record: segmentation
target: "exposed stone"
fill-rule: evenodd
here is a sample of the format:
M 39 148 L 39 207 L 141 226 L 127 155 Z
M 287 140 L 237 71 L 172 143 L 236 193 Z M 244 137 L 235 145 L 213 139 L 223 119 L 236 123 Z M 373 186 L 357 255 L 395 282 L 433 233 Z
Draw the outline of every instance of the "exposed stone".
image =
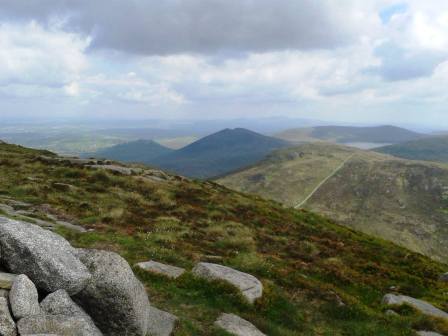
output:
M 83 315 L 88 316 L 81 307 L 80 307 L 73 301 L 65 290 L 59 290 L 50 294 L 41 302 L 41 307 L 44 312 L 49 315 Z
M 124 175 L 131 175 L 136 174 L 142 171 L 141 169 L 135 169 L 127 167 L 125 167 L 117 165 L 89 165 L 88 167 L 95 169 L 107 170 L 113 172 Z
M 60 220 L 56 221 L 56 225 L 58 225 L 71 230 L 81 232 L 83 233 L 88 231 L 87 230 L 81 226 L 71 223 L 70 223 L 66 221 L 58 221 Z
M 17 335 L 16 326 L 12 317 L 9 310 L 8 303 L 7 299 L 3 297 L 0 297 L 0 335 L 5 336 L 15 336 Z
M 13 283 L 17 275 L 13 274 L 0 272 L 0 288 L 3 289 L 7 289 L 7 290 L 11 289 Z
M 12 312 L 16 320 L 29 316 L 37 315 L 41 313 L 41 311 L 38 300 L 38 293 L 36 288 L 32 281 L 25 275 L 21 274 L 22 275 L 18 275 L 13 283 L 11 290 L 9 294 L 9 299 L 11 307 Z
M 438 318 L 448 319 L 448 313 L 445 312 L 422 300 L 419 300 L 408 296 L 391 294 L 386 294 L 383 299 L 383 304 L 391 306 L 400 306 L 406 304 L 421 312 L 422 314 Z
M 233 314 L 222 314 L 215 323 L 216 326 L 235 336 L 267 336 L 257 329 L 254 325 L 247 321 Z
M 95 332 L 95 334 L 102 334 L 99 330 L 95 325 L 93 321 L 87 313 L 73 301 L 65 290 L 60 290 L 48 295 L 41 303 L 41 307 L 44 313 L 48 315 L 56 315 L 75 316 L 83 318 L 86 324 L 90 326 L 87 328 Z
M 55 334 L 59 336 L 102 336 L 102 333 L 93 325 L 87 321 L 81 316 L 51 315 L 40 314 L 42 315 L 38 315 L 22 318 L 17 324 L 18 330 L 21 335 L 46 334 Z M 125 334 L 115 334 L 118 335 L 127 335 Z
M 193 273 L 197 276 L 211 280 L 222 280 L 238 288 L 246 299 L 251 303 L 262 296 L 263 288 L 262 283 L 258 279 L 253 276 L 222 265 L 201 262 L 197 264 L 193 270 Z
M 422 336 L 444 336 L 440 334 L 435 332 L 429 331 L 417 331 L 417 335 Z
M 85 264 L 92 274 L 92 278 L 87 287 L 75 296 L 73 298 L 93 319 L 95 323 L 105 335 L 145 335 L 148 328 L 148 310 L 150 306 L 148 298 L 144 287 L 138 279 L 134 275 L 128 263 L 120 256 L 116 253 L 96 250 L 78 250 L 78 254 L 81 261 Z
M 146 271 L 166 276 L 175 279 L 181 276 L 185 271 L 185 269 L 178 267 L 165 264 L 154 261 L 149 261 L 147 262 L 142 262 L 137 264 L 138 267 Z
M 443 274 L 439 277 L 439 280 L 444 282 L 448 282 L 448 272 Z
M 163 311 L 151 306 L 148 310 L 148 317 L 149 315 L 148 324 L 148 335 L 153 336 L 171 336 L 177 323 L 178 319 L 177 317 L 167 312 Z
M 52 232 L 43 229 L 35 225 L 5 218 L 0 217 L 0 235 L 1 261 L 12 272 L 18 274 L 26 274 L 39 289 L 48 292 L 53 292 L 59 289 L 64 289 L 71 295 L 76 294 L 85 287 L 91 276 L 87 269 L 79 260 L 75 254 L 75 249 L 62 237 Z

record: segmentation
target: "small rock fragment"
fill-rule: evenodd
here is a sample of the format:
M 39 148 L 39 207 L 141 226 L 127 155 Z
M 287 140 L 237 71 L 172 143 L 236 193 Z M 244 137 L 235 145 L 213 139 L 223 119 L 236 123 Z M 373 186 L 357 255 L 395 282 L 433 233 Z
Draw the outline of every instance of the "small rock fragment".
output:
M 235 336 L 266 336 L 251 323 L 233 314 L 222 314 L 215 323 L 216 326 Z
M 185 269 L 179 267 L 168 265 L 154 261 L 150 261 L 146 262 L 142 262 L 137 264 L 138 267 L 146 271 L 166 276 L 170 278 L 175 279 L 181 276 L 185 271 Z
M 229 267 L 216 264 L 202 262 L 197 264 L 193 270 L 193 272 L 196 276 L 211 280 L 222 280 L 238 288 L 242 294 L 250 303 L 254 303 L 254 301 L 262 296 L 263 290 L 262 283 L 255 277 L 249 274 L 238 271 Z
M 425 301 L 416 299 L 408 296 L 391 294 L 386 294 L 383 299 L 383 304 L 391 306 L 400 306 L 406 304 L 421 312 L 422 314 L 438 318 L 448 319 L 448 314 L 440 309 L 437 308 Z
M 24 317 L 37 315 L 41 313 L 41 311 L 38 300 L 38 293 L 36 288 L 32 281 L 25 275 L 21 274 L 22 275 L 18 275 L 13 283 L 11 290 L 9 294 L 9 299 L 11 307 L 12 313 L 16 320 L 19 320 Z
M 0 297 L 0 335 L 5 336 L 15 336 L 17 335 L 16 326 L 12 317 L 9 310 L 8 303 L 7 299 L 3 297 Z
M 151 306 L 148 310 L 149 319 L 148 322 L 148 334 L 151 336 L 171 336 L 177 323 L 178 319 L 177 317 L 167 312 L 163 311 Z

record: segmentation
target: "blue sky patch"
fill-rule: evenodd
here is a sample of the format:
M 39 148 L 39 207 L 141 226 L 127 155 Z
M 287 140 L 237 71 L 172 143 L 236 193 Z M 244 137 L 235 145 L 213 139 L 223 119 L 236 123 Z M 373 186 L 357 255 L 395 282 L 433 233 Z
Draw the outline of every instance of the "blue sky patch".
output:
M 405 13 L 408 9 L 408 4 L 406 3 L 399 3 L 384 8 L 380 11 L 379 15 L 383 23 L 383 24 L 387 24 L 394 15 L 399 14 Z

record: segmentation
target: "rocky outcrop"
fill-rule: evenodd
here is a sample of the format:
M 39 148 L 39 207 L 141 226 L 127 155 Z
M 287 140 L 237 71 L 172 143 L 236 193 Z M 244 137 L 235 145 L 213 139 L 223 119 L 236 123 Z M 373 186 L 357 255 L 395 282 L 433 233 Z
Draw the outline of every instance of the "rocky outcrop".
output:
M 40 290 L 47 292 L 53 292 L 59 289 L 64 289 L 71 295 L 75 294 L 82 290 L 87 284 L 91 276 L 87 269 L 75 255 L 75 251 L 67 241 L 58 235 L 35 225 L 4 218 L 0 218 L 0 234 L 1 262 L 12 272 L 18 274 L 26 274 Z
M 242 294 L 250 303 L 254 303 L 255 300 L 262 297 L 263 289 L 262 283 L 256 278 L 250 274 L 244 273 L 228 267 L 216 264 L 202 262 L 196 265 L 192 272 L 199 277 L 211 280 L 219 280 L 224 281 L 238 288 Z
M 74 300 L 92 317 L 96 325 L 107 335 L 145 335 L 148 328 L 148 310 L 150 306 L 148 298 L 144 287 L 141 283 L 134 275 L 128 263 L 120 256 L 116 253 L 96 250 L 79 250 L 78 255 L 80 259 L 86 266 L 91 273 L 92 277 L 88 284 L 81 292 L 74 296 Z
M 406 304 L 421 312 L 422 314 L 437 318 L 448 319 L 448 313 L 445 312 L 422 300 L 419 300 L 408 296 L 391 294 L 386 294 L 383 299 L 383 304 L 390 306 L 400 306 Z
M 178 320 L 177 317 L 167 312 L 158 309 L 154 307 L 149 307 L 148 312 L 148 328 L 147 333 L 151 336 L 171 336 L 175 328 L 176 324 Z
M 11 307 L 12 312 L 15 319 L 19 320 L 24 317 L 37 315 L 41 313 L 41 311 L 38 300 L 39 299 L 37 290 L 35 286 L 31 280 L 27 276 L 22 274 L 16 277 L 9 294 L 9 299 Z
M 185 271 L 185 269 L 179 267 L 168 265 L 154 261 L 150 261 L 146 262 L 143 262 L 136 264 L 136 266 L 146 271 L 165 276 L 169 278 L 175 279 L 181 276 Z
M 79 316 L 51 315 L 42 314 L 23 318 L 17 324 L 18 331 L 21 335 L 40 334 L 55 334 L 59 336 L 102 336 L 102 333 L 97 328 L 86 321 L 83 317 Z M 123 336 L 127 334 L 119 334 Z
M 254 325 L 247 321 L 233 314 L 222 314 L 215 323 L 215 326 L 224 330 L 230 334 L 237 336 L 267 336 L 257 329 Z
M 0 241 L 1 261 L 8 271 L 20 274 L 0 273 L 0 285 L 1 289 L 0 302 L 0 335 L 15 336 L 16 327 L 20 335 L 94 336 L 109 335 L 145 336 L 149 333 L 155 336 L 166 336 L 172 334 L 177 318 L 170 314 L 150 306 L 144 286 L 134 275 L 128 263 L 116 253 L 96 250 L 75 249 L 61 236 L 31 224 L 0 217 Z M 38 298 L 38 288 L 42 294 L 49 293 L 39 305 Z M 8 298 L 13 313 L 9 311 Z
M 418 330 L 417 335 L 422 336 L 444 336 L 440 334 L 435 332 L 429 331 L 419 331 Z
M 15 336 L 17 335 L 16 326 L 14 321 L 10 313 L 7 299 L 3 297 L 0 297 L 0 335 L 5 336 Z

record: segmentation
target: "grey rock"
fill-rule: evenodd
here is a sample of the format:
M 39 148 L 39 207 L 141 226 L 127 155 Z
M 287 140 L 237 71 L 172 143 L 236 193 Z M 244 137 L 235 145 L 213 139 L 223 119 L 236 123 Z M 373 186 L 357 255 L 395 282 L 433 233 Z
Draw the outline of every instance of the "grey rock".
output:
M 0 259 L 7 268 L 14 273 L 27 275 L 39 289 L 48 292 L 53 292 L 59 289 L 64 289 L 71 295 L 76 294 L 86 286 L 91 276 L 87 269 L 79 260 L 75 254 L 75 249 L 62 237 L 54 233 L 32 224 L 0 217 L 0 246 L 1 252 Z
M 83 233 L 86 232 L 87 232 L 87 230 L 81 226 L 65 221 L 60 221 L 58 220 L 55 222 L 57 226 L 58 225 L 71 230 Z
M 149 316 L 147 333 L 151 336 L 171 336 L 175 328 L 178 318 L 174 315 L 151 306 L 148 310 L 148 316 Z
M 193 270 L 193 272 L 196 276 L 211 280 L 222 280 L 238 288 L 246 299 L 251 303 L 262 296 L 263 290 L 262 283 L 255 277 L 249 274 L 241 272 L 226 266 L 210 263 L 201 262 L 197 264 Z
M 48 295 L 41 303 L 41 307 L 44 313 L 48 315 L 57 315 L 74 316 L 82 318 L 87 326 L 86 328 L 92 331 L 96 335 L 100 335 L 101 333 L 99 329 L 95 325 L 93 321 L 87 313 L 73 301 L 65 290 L 60 290 Z
M 168 265 L 154 261 L 150 261 L 146 262 L 142 262 L 137 264 L 136 266 L 146 271 L 166 276 L 170 278 L 175 279 L 181 276 L 185 271 L 185 269 L 179 267 Z
M 36 315 L 40 314 L 41 312 L 38 300 L 38 293 L 36 288 L 32 281 L 25 275 L 21 274 L 22 275 L 18 275 L 13 283 L 11 290 L 9 294 L 9 299 L 13 315 L 17 321 L 18 320 L 24 317 Z
M 59 290 L 50 294 L 42 301 L 40 305 L 44 313 L 51 315 L 77 315 L 88 316 L 81 307 L 80 307 L 73 301 L 65 290 Z
M 106 170 L 120 174 L 125 175 L 131 175 L 136 174 L 142 171 L 141 169 L 135 169 L 127 167 L 125 167 L 117 165 L 89 165 L 88 167 L 95 169 Z
M 0 288 L 8 290 L 11 289 L 13 283 L 17 275 L 13 274 L 0 272 Z
M 3 297 L 0 297 L 0 335 L 5 336 L 16 336 L 17 334 L 16 326 L 14 320 L 13 320 L 9 310 L 8 303 L 7 299 Z
M 136 278 L 129 265 L 123 258 L 116 253 L 96 250 L 79 250 L 78 254 L 81 261 L 85 264 L 92 274 L 92 278 L 86 288 L 72 298 L 93 318 L 95 323 L 105 335 L 145 335 L 148 328 L 148 310 L 150 306 L 146 291 L 141 282 Z
M 444 336 L 440 334 L 435 332 L 429 331 L 417 331 L 417 335 L 422 336 Z
M 42 315 L 38 315 L 22 318 L 17 324 L 18 330 L 20 335 L 45 334 L 55 334 L 61 336 L 103 336 L 96 327 L 92 328 L 92 324 L 87 321 L 81 316 L 51 315 L 40 314 Z M 119 335 L 125 335 L 124 333 Z
M 216 326 L 235 336 L 266 336 L 251 323 L 233 314 L 222 314 L 215 323 Z
M 439 280 L 444 282 L 448 282 L 448 272 L 443 274 L 439 277 Z
M 391 294 L 386 294 L 383 299 L 383 304 L 391 306 L 400 306 L 406 304 L 421 312 L 422 314 L 438 318 L 448 319 L 448 313 L 445 312 L 437 308 L 425 301 L 416 299 L 408 296 Z

